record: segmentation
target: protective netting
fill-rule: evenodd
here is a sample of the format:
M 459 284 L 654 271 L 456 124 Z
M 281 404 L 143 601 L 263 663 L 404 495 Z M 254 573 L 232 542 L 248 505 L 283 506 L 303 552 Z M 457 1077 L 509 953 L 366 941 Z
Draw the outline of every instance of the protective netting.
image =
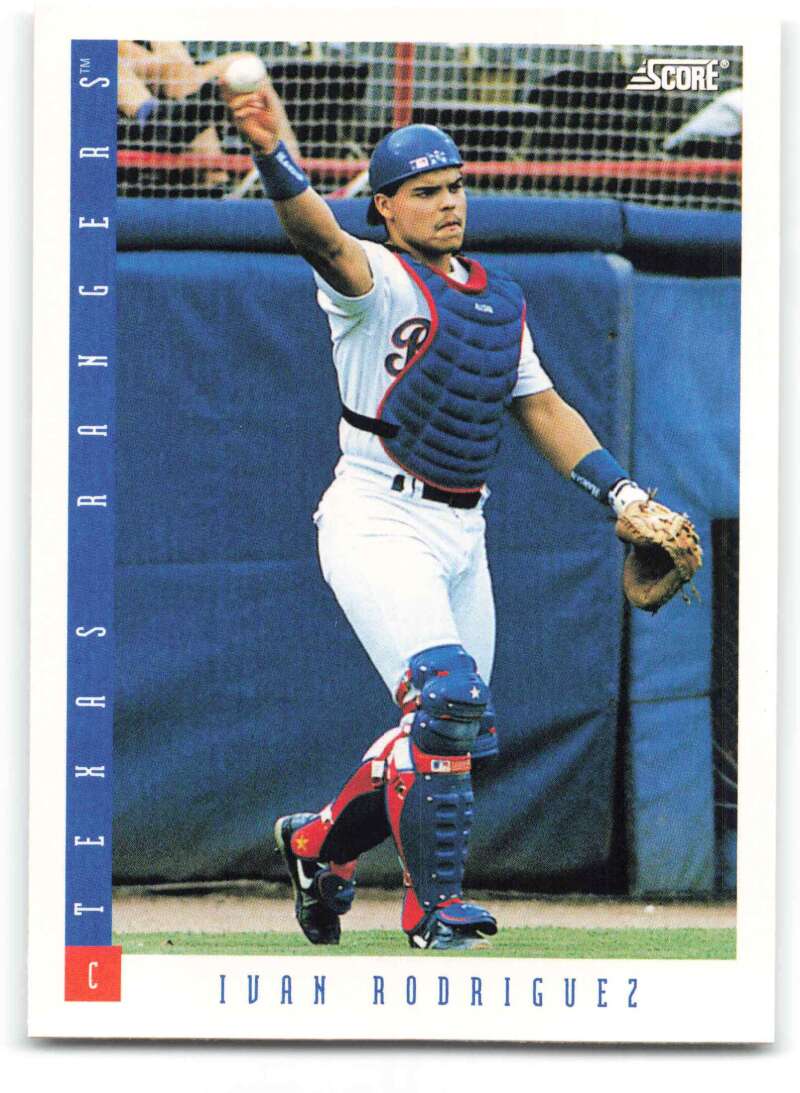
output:
M 230 53 L 246 51 L 262 57 L 283 103 L 305 166 L 317 188 L 328 194 L 366 192 L 364 173 L 371 150 L 386 130 L 411 122 L 429 122 L 448 129 L 463 153 L 468 188 L 475 192 L 561 196 L 608 196 L 652 205 L 723 210 L 740 208 L 742 51 L 739 47 L 687 45 L 594 46 L 398 43 L 230 42 L 120 43 L 119 192 L 126 196 L 260 196 L 247 148 L 230 123 L 215 81 Z M 663 80 L 671 89 L 644 90 L 637 72 L 647 59 L 696 62 Z M 149 98 L 156 101 L 155 111 L 143 122 L 135 112 Z M 655 64 L 657 79 L 665 71 Z

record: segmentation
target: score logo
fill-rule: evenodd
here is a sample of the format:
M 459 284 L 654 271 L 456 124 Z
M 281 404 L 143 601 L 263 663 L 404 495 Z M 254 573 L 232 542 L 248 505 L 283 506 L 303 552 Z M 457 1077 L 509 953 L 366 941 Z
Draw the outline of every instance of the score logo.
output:
M 113 1002 L 121 1000 L 121 946 L 86 947 L 80 946 L 67 946 L 65 950 L 65 1001 L 102 1002 Z
M 625 90 L 652 91 L 717 91 L 719 82 L 719 69 L 728 67 L 727 60 L 705 59 L 692 59 L 678 60 L 666 58 L 650 58 L 641 64 L 626 86 Z

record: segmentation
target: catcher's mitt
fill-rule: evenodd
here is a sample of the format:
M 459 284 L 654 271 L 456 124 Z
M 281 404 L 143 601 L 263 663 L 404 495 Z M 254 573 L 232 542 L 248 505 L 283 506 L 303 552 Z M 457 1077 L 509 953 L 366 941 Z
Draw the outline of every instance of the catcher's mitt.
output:
M 623 586 L 626 597 L 633 606 L 654 613 L 674 596 L 686 583 L 690 582 L 702 564 L 702 550 L 696 530 L 687 515 L 674 512 L 649 498 L 628 504 L 618 518 L 615 528 L 618 537 L 633 547 L 625 562 L 623 574 Z M 684 600 L 689 598 L 684 592 Z

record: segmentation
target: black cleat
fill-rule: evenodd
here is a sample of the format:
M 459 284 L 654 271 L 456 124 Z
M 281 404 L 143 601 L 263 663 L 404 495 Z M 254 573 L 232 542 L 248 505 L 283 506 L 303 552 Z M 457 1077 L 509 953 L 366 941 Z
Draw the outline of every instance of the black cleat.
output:
M 333 874 L 326 863 L 300 858 L 291 848 L 291 837 L 293 833 L 314 819 L 316 814 L 298 813 L 278 818 L 274 828 L 275 841 L 286 863 L 295 896 L 295 915 L 302 931 L 308 940 L 314 945 L 335 945 L 339 943 L 341 931 L 339 918 L 349 909 L 355 894 L 354 882 L 345 880 Z
M 489 912 L 475 905 L 465 904 L 459 900 L 430 912 L 408 936 L 410 947 L 440 951 L 453 951 L 490 948 L 490 943 L 486 938 L 497 933 L 497 922 Z

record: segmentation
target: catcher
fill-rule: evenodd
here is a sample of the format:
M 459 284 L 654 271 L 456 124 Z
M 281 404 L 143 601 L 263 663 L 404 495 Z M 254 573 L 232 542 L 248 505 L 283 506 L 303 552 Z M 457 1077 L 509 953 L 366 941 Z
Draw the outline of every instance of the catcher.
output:
M 264 188 L 296 249 L 314 270 L 318 303 L 328 316 L 342 404 L 341 459 L 316 514 L 322 573 L 400 709 L 400 722 L 375 741 L 335 798 L 318 812 L 279 817 L 274 831 L 294 886 L 296 918 L 313 944 L 338 944 L 341 917 L 355 897 L 354 873 L 359 855 L 392 836 L 405 873 L 402 926 L 413 948 L 441 950 L 475 948 L 498 929 L 490 911 L 462 900 L 462 883 L 473 811 L 471 766 L 499 750 L 489 682 L 494 654 L 494 605 L 484 542 L 485 477 L 497 451 L 501 418 L 508 405 L 531 442 L 551 464 L 618 516 L 617 534 L 633 546 L 625 577 L 625 591 L 634 605 L 654 612 L 690 580 L 702 558 L 690 520 L 656 504 L 603 447 L 581 415 L 557 394 L 536 353 L 520 287 L 503 273 L 462 255 L 467 206 L 460 153 L 449 135 L 433 126 L 413 125 L 386 134 L 371 156 L 369 222 L 385 225 L 385 246 L 345 233 L 279 138 L 271 90 L 227 96 L 234 118 L 252 145 Z

